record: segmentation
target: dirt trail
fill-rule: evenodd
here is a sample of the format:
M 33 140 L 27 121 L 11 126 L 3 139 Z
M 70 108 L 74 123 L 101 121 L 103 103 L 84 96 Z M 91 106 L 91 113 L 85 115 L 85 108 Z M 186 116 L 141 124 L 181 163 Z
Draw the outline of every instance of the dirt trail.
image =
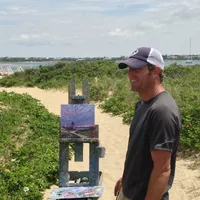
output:
M 113 190 L 115 183 L 122 174 L 124 162 L 125 155 L 127 147 L 127 142 L 128 136 L 129 126 L 122 124 L 122 119 L 119 117 L 112 117 L 111 115 L 101 112 L 101 110 L 96 107 L 95 110 L 95 120 L 96 124 L 99 124 L 100 141 L 102 146 L 106 147 L 106 155 L 104 159 L 100 159 L 100 169 L 103 173 L 103 180 L 104 192 L 101 200 L 115 200 L 115 197 L 113 195 Z M 177 163 L 176 174 L 174 183 L 173 187 L 170 191 L 170 200 L 200 200 L 200 170 L 192 170 L 187 167 L 191 164 L 191 161 L 185 160 L 178 160 Z M 1 91 L 5 90 L 10 92 L 11 91 L 18 93 L 28 93 L 33 97 L 41 101 L 42 104 L 51 112 L 58 115 L 60 114 L 60 104 L 66 104 L 68 100 L 67 91 L 66 92 L 51 90 L 43 90 L 36 88 L 0 88 L 0 92 Z M 88 157 L 89 153 L 88 145 L 84 145 L 84 163 L 69 162 L 70 170 L 89 170 L 89 161 Z M 44 200 L 46 200 L 50 193 L 51 189 L 44 191 Z M 57 186 L 52 186 L 53 188 Z

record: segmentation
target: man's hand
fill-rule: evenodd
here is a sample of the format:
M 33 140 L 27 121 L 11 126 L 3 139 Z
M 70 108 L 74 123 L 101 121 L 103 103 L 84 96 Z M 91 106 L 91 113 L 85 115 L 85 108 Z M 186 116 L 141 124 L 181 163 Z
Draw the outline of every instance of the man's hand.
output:
M 120 190 L 122 186 L 122 178 L 120 178 L 117 182 L 114 189 L 114 196 L 117 196 L 118 195 Z

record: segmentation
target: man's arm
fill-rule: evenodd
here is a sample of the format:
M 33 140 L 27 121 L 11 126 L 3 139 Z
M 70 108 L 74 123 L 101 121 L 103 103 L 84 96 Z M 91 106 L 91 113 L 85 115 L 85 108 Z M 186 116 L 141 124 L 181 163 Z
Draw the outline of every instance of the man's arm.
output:
M 147 193 L 145 200 L 161 200 L 162 197 L 164 193 L 165 189 L 167 185 L 171 170 L 171 164 L 170 166 L 171 158 L 171 152 L 163 150 L 152 150 L 151 153 L 152 159 L 154 163 L 154 166 L 151 174 L 149 183 Z

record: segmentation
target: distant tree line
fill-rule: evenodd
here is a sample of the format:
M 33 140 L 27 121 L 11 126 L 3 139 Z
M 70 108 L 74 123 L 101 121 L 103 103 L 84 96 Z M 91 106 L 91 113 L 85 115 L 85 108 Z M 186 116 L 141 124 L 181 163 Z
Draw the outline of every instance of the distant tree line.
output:
M 122 60 L 126 58 L 125 56 L 121 56 L 117 57 L 83 57 L 85 58 L 77 57 L 63 57 L 59 58 L 55 57 L 0 57 L 0 62 L 26 62 L 30 61 L 37 62 L 54 61 L 59 62 L 67 62 L 84 61 L 92 61 L 105 60 L 118 61 Z M 200 59 L 200 55 L 169 55 L 165 54 L 167 55 L 163 55 L 164 60 L 186 60 L 190 58 L 194 60 L 198 60 Z
M 3 62 L 26 62 L 31 61 L 35 62 L 50 61 L 62 62 L 63 61 L 69 62 L 78 61 L 87 61 L 104 60 L 110 60 L 114 61 L 121 60 L 125 58 L 124 56 L 119 56 L 121 57 L 114 57 L 110 58 L 106 57 L 88 57 L 82 58 L 66 57 L 59 58 L 51 57 L 46 58 L 44 57 L 0 57 L 0 61 Z

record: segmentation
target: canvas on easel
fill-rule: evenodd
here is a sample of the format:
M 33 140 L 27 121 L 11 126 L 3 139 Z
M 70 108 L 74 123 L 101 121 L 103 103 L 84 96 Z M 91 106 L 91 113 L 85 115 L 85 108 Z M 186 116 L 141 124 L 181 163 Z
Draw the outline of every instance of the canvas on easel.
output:
M 95 121 L 95 116 L 94 105 L 88 104 L 68 104 L 66 105 L 61 105 L 61 116 L 60 120 L 61 126 L 61 137 L 64 138 L 74 138 L 80 139 L 97 138 L 96 132 Z

